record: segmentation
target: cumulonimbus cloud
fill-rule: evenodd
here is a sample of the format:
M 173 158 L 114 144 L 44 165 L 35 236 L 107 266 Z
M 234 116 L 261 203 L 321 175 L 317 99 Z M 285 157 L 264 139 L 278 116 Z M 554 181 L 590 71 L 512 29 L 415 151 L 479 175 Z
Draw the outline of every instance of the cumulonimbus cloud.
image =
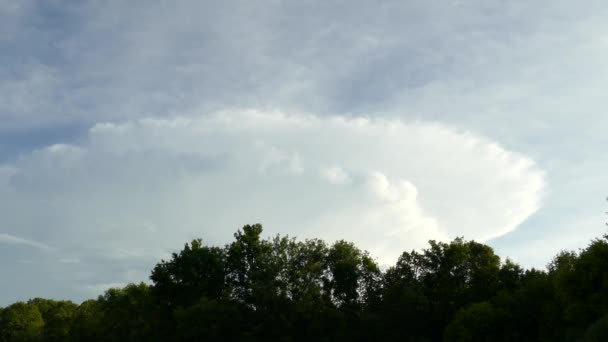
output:
M 86 250 L 112 260 L 119 258 L 155 258 L 164 251 L 178 247 L 187 239 L 200 236 L 209 242 L 220 243 L 227 241 L 234 230 L 246 223 L 263 222 L 268 233 L 352 240 L 385 262 L 391 262 L 404 250 L 423 247 L 428 239 L 445 240 L 456 236 L 484 240 L 510 232 L 539 208 L 544 185 L 543 174 L 530 159 L 475 134 L 456 130 L 437 123 L 412 122 L 304 115 L 243 110 L 169 119 L 150 118 L 124 122 L 100 123 L 91 128 L 85 141 L 78 145 L 53 145 L 27 154 L 13 164 L 4 166 L 2 186 L 3 215 L 21 235 L 58 247 L 73 257 L 81 258 L 83 242 L 88 242 Z

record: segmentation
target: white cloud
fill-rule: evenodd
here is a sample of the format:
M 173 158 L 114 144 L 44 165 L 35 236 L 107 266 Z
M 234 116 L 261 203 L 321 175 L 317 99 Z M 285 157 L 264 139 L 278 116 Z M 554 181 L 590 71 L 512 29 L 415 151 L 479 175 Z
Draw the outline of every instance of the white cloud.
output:
M 80 259 L 76 258 L 61 258 L 57 260 L 57 261 L 64 264 L 79 264 L 81 263 Z
M 203 236 L 212 242 L 229 240 L 231 231 L 246 222 L 261 221 L 272 232 L 355 239 L 388 260 L 401 248 L 423 245 L 427 238 L 443 239 L 457 235 L 485 240 L 513 230 L 538 209 L 545 180 L 553 186 L 535 225 L 517 231 L 503 255 L 537 255 L 537 259 L 548 260 L 556 247 L 540 249 L 552 236 L 579 241 L 580 226 L 597 222 L 585 237 L 601 234 L 605 176 L 608 115 L 604 115 L 608 26 L 606 1 L 594 0 L 578 6 L 569 1 L 505 2 L 474 0 L 451 4 L 429 1 L 389 1 L 382 4 L 353 0 L 348 5 L 334 1 L 270 2 L 263 6 L 240 0 L 213 3 L 186 0 L 177 4 L 165 2 L 86 1 L 68 6 L 60 2 L 0 0 L 0 71 L 0 161 L 0 212 L 3 216 L 2 232 L 59 246 L 69 255 L 90 252 L 106 259 L 155 260 L 158 251 L 176 248 L 187 238 Z M 385 178 L 383 199 L 371 190 L 375 172 Z M 92 128 L 82 137 L 62 134 L 71 126 Z M 66 143 L 27 153 L 28 149 L 58 142 Z M 393 246 L 382 243 L 390 235 Z M 237 108 L 259 109 L 244 113 Z
M 248 110 L 169 119 L 147 119 L 94 125 L 85 142 L 78 146 L 56 145 L 37 150 L 4 168 L 13 170 L 2 188 L 0 198 L 13 204 L 0 214 L 30 236 L 37 236 L 69 253 L 98 253 L 101 258 L 151 260 L 170 249 L 178 248 L 188 239 L 200 236 L 212 243 L 227 242 L 234 230 L 246 223 L 260 222 L 266 225 L 268 232 L 310 237 L 353 240 L 386 262 L 394 260 L 403 250 L 422 247 L 428 239 L 446 239 L 461 235 L 482 240 L 509 232 L 538 209 L 544 184 L 543 174 L 531 160 L 472 133 L 456 131 L 436 123 L 406 123 L 393 120 L 330 118 Z M 343 186 L 328 186 L 327 182 Z
M 0 243 L 4 243 L 22 245 L 33 247 L 44 250 L 52 250 L 53 248 L 43 243 L 18 237 L 14 235 L 4 233 L 0 233 Z
M 333 166 L 331 167 L 324 167 L 320 169 L 320 173 L 322 177 L 326 179 L 329 183 L 337 185 L 342 185 L 347 184 L 351 182 L 351 178 L 349 174 L 342 168 L 338 166 Z

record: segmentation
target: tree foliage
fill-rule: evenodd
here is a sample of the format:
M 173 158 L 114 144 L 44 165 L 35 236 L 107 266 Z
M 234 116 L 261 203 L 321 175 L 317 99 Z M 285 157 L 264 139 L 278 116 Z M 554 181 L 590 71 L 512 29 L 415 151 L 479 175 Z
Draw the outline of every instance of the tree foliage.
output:
M 604 341 L 608 333 L 608 238 L 595 239 L 581 252 L 562 251 L 548 265 L 546 270 L 524 269 L 509 259 L 502 261 L 489 246 L 459 238 L 448 243 L 431 241 L 427 249 L 402 253 L 395 265 L 382 270 L 370 255 L 349 242 L 339 241 L 330 244 L 318 239 L 301 241 L 287 237 L 262 238 L 262 225 L 246 225 L 234 234 L 234 241 L 224 246 L 207 246 L 199 239 L 191 241 L 167 260 L 161 260 L 151 271 L 151 284 L 140 283 L 109 289 L 99 297 L 79 304 L 38 298 L 0 308 L 0 341 L 355 341 Z

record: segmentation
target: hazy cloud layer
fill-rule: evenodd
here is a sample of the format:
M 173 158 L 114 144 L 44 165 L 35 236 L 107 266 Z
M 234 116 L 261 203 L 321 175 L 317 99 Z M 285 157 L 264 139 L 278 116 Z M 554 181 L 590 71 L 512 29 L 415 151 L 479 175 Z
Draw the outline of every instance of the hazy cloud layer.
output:
M 85 1 L 68 5 L 59 1 L 4 1 L 0 5 L 3 56 L 0 68 L 0 128 L 81 121 L 93 124 L 100 121 L 153 116 L 172 116 L 197 107 L 210 111 L 239 107 L 306 111 L 320 115 L 386 113 L 417 118 L 440 119 L 505 136 L 508 125 L 511 115 L 526 115 L 531 122 L 522 132 L 508 135 L 512 137 L 540 130 L 547 123 L 569 121 L 576 103 L 586 117 L 601 118 L 587 110 L 603 102 L 601 87 L 606 78 L 606 69 L 601 67 L 608 54 L 606 47 L 608 28 L 605 19 L 608 8 L 603 1 L 589 1 L 577 7 L 569 1 L 384 1 L 380 3 L 361 1 L 268 1 L 262 5 L 248 1 L 207 2 L 203 1 Z

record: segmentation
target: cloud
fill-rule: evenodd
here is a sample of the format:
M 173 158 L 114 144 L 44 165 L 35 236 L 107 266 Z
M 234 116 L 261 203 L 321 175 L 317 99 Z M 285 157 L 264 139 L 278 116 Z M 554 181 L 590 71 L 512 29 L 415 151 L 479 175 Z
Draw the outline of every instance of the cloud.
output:
M 246 222 L 262 221 L 270 232 L 355 239 L 388 261 L 402 248 L 423 245 L 427 238 L 443 239 L 458 235 L 485 240 L 511 232 L 539 208 L 545 182 L 551 184 L 551 198 L 546 199 L 534 225 L 516 231 L 502 254 L 534 255 L 547 261 L 553 252 L 551 238 L 578 239 L 581 225 L 598 222 L 586 237 L 602 234 L 605 177 L 608 116 L 604 115 L 608 25 L 605 1 L 589 1 L 583 7 L 567 1 L 507 2 L 473 0 L 452 2 L 390 1 L 379 4 L 361 1 L 268 2 L 263 6 L 240 0 L 212 3 L 186 0 L 177 4 L 160 1 L 84 1 L 66 6 L 62 2 L 0 0 L 0 91 L 0 209 L 4 233 L 61 247 L 56 259 L 78 257 L 83 265 L 123 283 L 123 272 L 108 265 L 118 259 L 140 270 L 188 238 L 202 236 L 213 242 L 226 241 L 234 229 Z M 76 277 L 80 283 L 92 284 L 109 282 L 90 274 Z M 391 235 L 392 246 L 380 241 Z
M 58 262 L 66 264 L 79 264 L 81 261 L 77 258 L 62 258 L 58 260 Z
M 351 182 L 351 178 L 349 174 L 342 168 L 338 166 L 334 166 L 330 167 L 325 167 L 320 169 L 321 176 L 325 178 L 330 183 L 338 185 L 342 185 L 347 184 Z
M 4 243 L 21 245 L 25 245 L 31 247 L 33 247 L 44 250 L 52 250 L 53 248 L 45 244 L 38 242 L 26 239 L 20 238 L 20 237 L 9 234 L 4 233 L 0 233 L 0 243 Z
M 191 238 L 200 237 L 211 243 L 222 243 L 229 240 L 234 230 L 246 223 L 261 222 L 267 227 L 266 233 L 353 240 L 385 262 L 392 262 L 403 250 L 423 247 L 428 239 L 444 240 L 463 235 L 468 238 L 484 240 L 510 232 L 539 208 L 544 185 L 543 174 L 528 157 L 507 150 L 481 136 L 433 123 L 358 118 L 332 117 L 244 110 L 168 119 L 150 118 L 121 122 L 100 123 L 91 128 L 87 138 L 79 145 L 57 144 L 31 152 L 4 169 L 11 170 L 0 189 L 4 209 L 1 214 L 22 233 L 58 247 L 67 256 L 59 259 L 78 259 L 85 266 L 87 256 L 111 261 L 119 259 L 150 262 Z
M 346 6 L 338 1 L 316 1 L 297 3 L 276 1 L 259 6 L 240 0 L 211 3 L 185 0 L 178 5 L 151 0 L 143 7 L 140 2 L 86 1 L 68 7 L 59 2 L 5 1 L 0 11 L 5 39 L 0 40 L 0 47 L 7 51 L 0 68 L 0 127 L 25 126 L 80 121 L 90 123 L 138 118 L 182 115 L 189 110 L 202 108 L 205 112 L 236 108 L 296 110 L 323 115 L 344 114 L 389 113 L 474 126 L 476 130 L 493 134 L 519 134 L 509 129 L 513 114 L 524 115 L 542 126 L 548 113 L 557 115 L 573 105 L 597 108 L 606 77 L 601 64 L 606 58 L 606 7 L 602 1 L 592 1 L 584 6 L 574 6 L 564 1 L 542 1 L 531 3 L 468 1 L 447 3 L 422 1 L 372 3 L 356 0 Z M 572 101 L 578 97 L 587 101 Z

